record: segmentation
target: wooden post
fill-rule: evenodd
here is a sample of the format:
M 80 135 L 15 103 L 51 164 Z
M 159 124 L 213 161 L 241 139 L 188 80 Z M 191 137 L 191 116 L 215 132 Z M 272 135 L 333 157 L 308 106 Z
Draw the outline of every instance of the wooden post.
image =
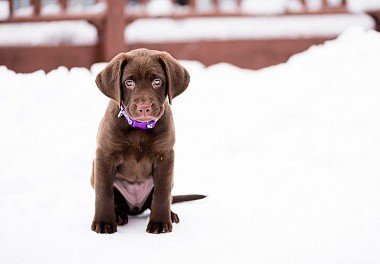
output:
M 196 1 L 194 0 L 189 0 L 189 6 L 192 11 L 195 11 L 196 7 Z
M 212 0 L 213 8 L 216 12 L 219 12 L 220 10 L 220 1 L 218 0 Z
M 243 1 L 241 0 L 236 0 L 237 7 L 240 8 L 241 8 L 242 4 Z
M 302 6 L 302 10 L 305 11 L 309 10 L 308 9 L 307 5 L 306 0 L 299 0 Z
M 101 51 L 101 61 L 110 61 L 113 57 L 119 53 L 126 51 L 126 46 L 124 43 L 124 30 L 125 26 L 124 7 L 125 0 L 108 0 L 107 3 L 108 4 L 104 22 L 99 29 L 99 44 Z
M 10 13 L 9 17 L 12 17 L 14 12 L 14 4 L 13 0 L 9 0 L 8 3 L 9 1 L 9 15 Z
M 65 13 L 67 9 L 67 0 L 59 0 L 59 3 L 63 13 Z
M 142 11 L 145 13 L 147 13 L 148 1 L 149 0 L 139 0 L 138 3 L 140 5 L 142 5 Z
M 41 4 L 40 0 L 31 0 L 31 2 L 34 8 L 34 14 L 35 16 L 39 16 L 41 9 Z
M 325 10 L 329 8 L 329 5 L 327 0 L 322 0 L 322 10 Z

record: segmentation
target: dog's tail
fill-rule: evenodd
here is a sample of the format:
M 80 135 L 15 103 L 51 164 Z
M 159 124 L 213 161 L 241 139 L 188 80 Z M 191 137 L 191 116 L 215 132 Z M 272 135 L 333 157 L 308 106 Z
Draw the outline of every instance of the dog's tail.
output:
M 172 197 L 172 204 L 177 203 L 196 200 L 202 199 L 208 196 L 204 195 L 194 194 L 190 194 L 188 195 L 177 195 Z

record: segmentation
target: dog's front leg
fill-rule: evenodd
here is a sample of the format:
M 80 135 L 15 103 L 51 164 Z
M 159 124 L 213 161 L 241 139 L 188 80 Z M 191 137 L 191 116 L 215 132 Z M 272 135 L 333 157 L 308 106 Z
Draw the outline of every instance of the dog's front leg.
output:
M 95 215 L 91 226 L 92 230 L 98 233 L 113 233 L 117 231 L 116 218 L 114 210 L 113 184 L 116 171 L 114 164 L 114 158 L 105 156 L 100 150 L 97 150 L 93 171 L 95 195 Z
M 166 233 L 172 231 L 172 226 L 170 206 L 171 204 L 171 193 L 173 182 L 174 153 L 175 151 L 172 150 L 157 156 L 154 162 L 153 169 L 153 177 L 154 187 L 153 198 L 151 208 L 150 220 L 147 227 L 147 232 L 152 233 Z

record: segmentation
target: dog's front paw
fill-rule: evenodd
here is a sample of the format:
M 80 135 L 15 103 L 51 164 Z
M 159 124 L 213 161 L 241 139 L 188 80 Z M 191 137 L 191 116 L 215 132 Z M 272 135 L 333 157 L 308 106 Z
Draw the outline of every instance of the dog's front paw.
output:
M 117 231 L 117 227 L 116 222 L 112 221 L 106 221 L 98 220 L 94 219 L 91 226 L 92 231 L 103 234 L 111 234 L 116 232 Z
M 159 234 L 160 233 L 167 233 L 172 231 L 172 223 L 168 222 L 151 222 L 153 221 L 149 222 L 146 231 L 149 233 Z

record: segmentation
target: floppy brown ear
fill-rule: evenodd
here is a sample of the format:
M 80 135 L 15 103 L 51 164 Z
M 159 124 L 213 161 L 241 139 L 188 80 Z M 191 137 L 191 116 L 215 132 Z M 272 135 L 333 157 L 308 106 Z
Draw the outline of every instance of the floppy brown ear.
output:
M 123 69 L 127 62 L 128 56 L 124 53 L 120 53 L 111 60 L 108 64 L 97 76 L 95 81 L 99 89 L 103 94 L 112 99 L 119 104 L 121 103 L 121 98 L 122 94 L 121 87 L 121 81 Z
M 184 92 L 188 86 L 190 81 L 190 76 L 187 70 L 175 59 L 167 52 L 160 52 L 159 59 L 165 71 L 167 82 L 167 90 L 169 102 L 171 105 L 172 99 Z

